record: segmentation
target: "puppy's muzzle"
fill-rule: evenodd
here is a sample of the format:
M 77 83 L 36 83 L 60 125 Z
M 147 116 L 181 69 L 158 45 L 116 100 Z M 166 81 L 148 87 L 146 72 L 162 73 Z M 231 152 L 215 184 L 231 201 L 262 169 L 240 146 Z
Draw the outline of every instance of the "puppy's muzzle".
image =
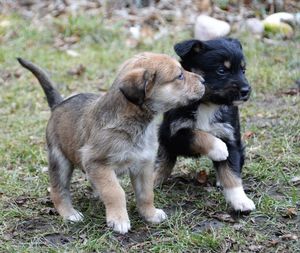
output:
M 205 87 L 204 82 L 204 78 L 200 76 L 199 77 L 199 92 L 198 96 L 200 96 L 196 99 L 198 100 L 202 98 L 204 96 L 206 88 Z
M 251 92 L 251 86 L 247 86 L 242 88 L 241 87 L 240 94 L 240 100 L 245 101 L 247 101 L 249 99 Z

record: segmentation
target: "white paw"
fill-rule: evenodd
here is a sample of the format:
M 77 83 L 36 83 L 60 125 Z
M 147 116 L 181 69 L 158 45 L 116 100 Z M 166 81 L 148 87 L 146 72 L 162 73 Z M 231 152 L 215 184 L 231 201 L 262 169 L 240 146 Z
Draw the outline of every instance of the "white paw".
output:
M 78 222 L 82 221 L 84 217 L 82 213 L 74 209 L 72 213 L 71 215 L 70 213 L 70 215 L 66 217 L 66 220 L 74 222 Z
M 161 209 L 155 209 L 155 214 L 153 216 L 149 217 L 146 218 L 146 221 L 152 223 L 156 224 L 161 222 L 165 220 L 166 218 L 167 220 L 167 216 L 165 212 Z
M 228 189 L 224 189 L 224 195 L 227 202 L 231 204 L 235 211 L 241 211 L 243 212 L 255 210 L 255 205 L 253 201 L 247 197 L 243 189 L 243 187 L 236 187 L 234 188 Z
M 124 220 L 117 220 L 109 219 L 111 220 L 107 220 L 107 226 L 113 229 L 115 232 L 123 234 L 127 233 L 130 229 L 131 228 L 130 221 L 126 219 Z
M 213 148 L 207 155 L 211 160 L 216 161 L 222 161 L 226 160 L 229 154 L 228 155 L 228 150 L 226 145 L 223 141 L 218 138 L 215 138 L 214 145 L 213 143 Z

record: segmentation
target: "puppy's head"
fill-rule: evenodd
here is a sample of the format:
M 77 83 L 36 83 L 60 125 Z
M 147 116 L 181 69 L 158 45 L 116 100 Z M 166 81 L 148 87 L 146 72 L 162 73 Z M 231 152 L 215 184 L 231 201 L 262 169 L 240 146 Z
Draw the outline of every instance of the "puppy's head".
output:
M 219 39 L 207 41 L 190 40 L 179 43 L 174 46 L 174 50 L 181 59 L 181 64 L 186 70 L 201 74 L 202 74 L 205 80 L 206 92 L 202 100 L 212 102 L 217 104 L 236 105 L 248 100 L 251 92 L 251 87 L 248 82 L 245 75 L 246 65 L 245 60 L 240 42 L 238 40 L 229 38 L 223 38 Z
M 145 106 L 155 112 L 164 112 L 176 107 L 182 106 L 198 100 L 203 96 L 205 90 L 202 77 L 196 74 L 184 70 L 178 61 L 164 54 L 146 53 L 142 53 L 137 55 L 124 63 L 120 68 L 117 80 L 118 87 L 128 101 L 139 106 Z

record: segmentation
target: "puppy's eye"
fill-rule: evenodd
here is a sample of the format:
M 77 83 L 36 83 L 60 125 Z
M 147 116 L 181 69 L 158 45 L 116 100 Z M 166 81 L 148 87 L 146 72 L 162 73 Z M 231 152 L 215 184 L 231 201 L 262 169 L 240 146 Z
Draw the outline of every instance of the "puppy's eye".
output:
M 177 79 L 182 80 L 184 79 L 184 76 L 182 72 L 177 78 Z
M 247 69 L 243 68 L 242 69 L 243 74 L 245 74 L 246 70 Z
M 216 74 L 223 75 L 225 74 L 225 71 L 224 66 L 223 68 L 222 66 L 218 68 L 216 72 L 218 73 Z

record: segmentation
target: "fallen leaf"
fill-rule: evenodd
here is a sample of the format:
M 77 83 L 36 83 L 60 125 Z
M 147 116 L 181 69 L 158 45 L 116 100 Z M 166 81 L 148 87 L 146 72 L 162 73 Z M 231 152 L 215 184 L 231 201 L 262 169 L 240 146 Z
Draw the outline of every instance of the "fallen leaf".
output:
M 73 36 L 69 37 L 64 38 L 64 41 L 67 43 L 72 44 L 77 43 L 80 39 L 80 37 L 78 36 Z
M 278 63 L 282 63 L 287 62 L 285 61 L 287 60 L 280 57 L 274 57 L 274 61 Z
M 77 66 L 72 69 L 70 69 L 67 73 L 70 75 L 75 75 L 79 76 L 83 74 L 85 72 L 86 68 L 81 64 Z
M 296 216 L 297 216 L 297 212 L 296 208 L 288 208 L 284 214 L 281 216 L 288 218 L 292 218 Z
M 276 246 L 279 242 L 279 240 L 274 239 L 270 241 L 269 241 L 268 245 L 271 246 Z
M 221 221 L 233 223 L 237 222 L 231 217 L 232 216 L 226 213 L 222 213 L 218 212 L 220 213 L 214 213 L 211 217 L 215 218 Z
M 252 138 L 254 136 L 254 132 L 250 131 L 246 131 L 243 135 L 243 140 L 246 140 Z
M 27 201 L 31 199 L 31 198 L 24 196 L 20 196 L 15 199 L 15 203 L 20 206 L 25 204 Z
M 206 184 L 208 179 L 208 176 L 206 171 L 205 170 L 201 170 L 201 172 L 200 170 L 198 174 L 197 172 L 196 179 L 200 184 Z

